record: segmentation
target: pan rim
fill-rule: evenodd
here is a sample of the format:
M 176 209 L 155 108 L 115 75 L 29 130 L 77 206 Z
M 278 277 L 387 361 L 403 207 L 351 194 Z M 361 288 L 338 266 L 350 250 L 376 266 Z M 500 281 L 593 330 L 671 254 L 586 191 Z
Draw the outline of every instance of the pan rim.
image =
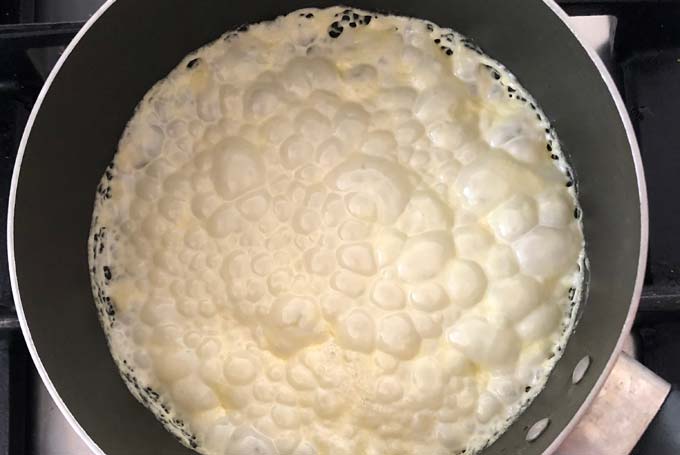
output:
M 637 181 L 640 213 L 640 241 L 637 272 L 629 309 L 618 339 L 600 376 L 577 411 L 542 454 L 549 455 L 555 452 L 564 441 L 596 397 L 610 373 L 623 346 L 624 339 L 632 327 L 639 303 L 646 266 L 648 242 L 648 200 L 643 165 L 635 132 L 623 100 L 613 79 L 600 58 L 584 41 L 574 28 L 569 25 L 568 16 L 554 0 L 541 0 L 562 22 L 573 35 L 594 64 L 607 87 L 623 124 L 631 151 Z M 43 102 L 57 74 L 79 42 L 94 24 L 117 0 L 106 0 L 85 23 L 65 49 L 45 81 L 28 118 L 18 149 L 11 181 L 7 217 L 7 251 L 10 280 L 17 315 L 22 333 L 34 364 L 44 385 L 59 410 L 76 433 L 95 455 L 107 455 L 87 433 L 72 414 L 49 377 L 35 346 L 22 304 L 17 275 L 14 246 L 14 215 L 19 178 L 24 154 L 33 125 Z
M 553 454 L 565 440 L 588 409 L 597 396 L 610 374 L 623 347 L 624 342 L 632 327 L 638 308 L 643 286 L 648 250 L 648 231 L 649 227 L 647 191 L 643 165 L 637 138 L 625 104 L 617 87 L 609 71 L 600 57 L 593 49 L 586 45 L 583 39 L 579 34 L 569 23 L 569 17 L 563 9 L 553 0 L 542 0 L 562 22 L 573 35 L 594 64 L 607 87 L 623 124 L 631 151 L 636 177 L 638 189 L 640 216 L 640 245 L 635 283 L 628 312 L 617 341 L 603 370 L 598 379 L 577 411 L 543 453 L 543 455 Z
M 21 330 L 31 357 L 41 379 L 50 396 L 65 419 L 81 439 L 95 455 L 107 455 L 87 433 L 72 414 L 49 377 L 35 346 L 22 304 L 17 275 L 14 246 L 14 215 L 19 178 L 24 154 L 33 125 L 43 102 L 57 74 L 79 42 L 94 24 L 117 0 L 106 0 L 85 23 L 68 45 L 57 61 L 54 67 L 47 77 L 28 118 L 19 146 L 12 176 L 8 203 L 7 236 L 7 245 L 8 265 L 11 286 L 15 307 Z

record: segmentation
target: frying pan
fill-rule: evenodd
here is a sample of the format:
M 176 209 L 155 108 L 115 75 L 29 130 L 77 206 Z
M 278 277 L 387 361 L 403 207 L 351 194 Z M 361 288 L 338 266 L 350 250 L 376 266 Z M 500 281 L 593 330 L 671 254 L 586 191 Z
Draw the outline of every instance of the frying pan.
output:
M 299 8 L 332 6 L 335 1 L 317 0 L 228 2 L 223 0 L 109 0 L 87 23 L 58 61 L 35 105 L 22 140 L 13 177 L 8 220 L 8 249 L 13 291 L 22 329 L 39 373 L 62 412 L 95 453 L 110 455 L 187 455 L 194 453 L 180 445 L 127 391 L 116 370 L 98 322 L 90 286 L 86 249 L 96 185 L 116 150 L 118 140 L 137 103 L 154 83 L 165 76 L 186 54 L 242 24 L 271 19 Z M 506 65 L 535 96 L 557 130 L 577 177 L 590 268 L 587 289 L 580 306 L 577 327 L 543 390 L 531 405 L 496 442 L 484 450 L 483 455 L 529 455 L 553 453 L 582 415 L 610 372 L 620 348 L 623 334 L 628 334 L 641 290 L 647 246 L 647 214 L 644 178 L 634 134 L 617 90 L 598 58 L 586 51 L 565 22 L 565 15 L 552 0 L 418 0 L 358 0 L 346 2 L 352 7 L 384 11 L 426 19 L 458 31 L 474 39 L 487 53 Z M 527 442 L 527 428 L 548 417 L 550 424 L 535 441 Z M 575 365 L 587 355 L 591 365 L 578 385 L 571 380 Z

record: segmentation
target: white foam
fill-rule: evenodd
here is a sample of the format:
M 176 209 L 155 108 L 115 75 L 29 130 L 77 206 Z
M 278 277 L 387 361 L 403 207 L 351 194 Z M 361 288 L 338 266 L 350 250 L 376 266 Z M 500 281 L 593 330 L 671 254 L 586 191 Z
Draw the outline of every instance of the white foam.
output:
M 480 53 L 460 35 L 419 20 L 331 8 L 304 10 L 227 35 L 192 54 L 146 95 L 130 122 L 97 196 L 90 245 L 93 289 L 113 355 L 131 391 L 185 444 L 207 455 L 409 453 L 449 454 L 457 450 L 477 451 L 508 425 L 543 385 L 570 331 L 573 308 L 569 301 L 581 298 L 583 240 L 571 175 L 556 138 L 534 100 L 502 65 Z

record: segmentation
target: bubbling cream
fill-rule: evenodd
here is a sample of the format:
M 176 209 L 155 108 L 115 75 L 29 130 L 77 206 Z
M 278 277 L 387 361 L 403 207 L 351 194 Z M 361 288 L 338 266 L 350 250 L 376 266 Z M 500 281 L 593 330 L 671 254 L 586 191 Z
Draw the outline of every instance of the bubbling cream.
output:
M 116 154 L 98 188 L 89 247 L 93 292 L 113 356 L 130 390 L 184 444 L 206 455 L 440 454 L 473 453 L 494 440 L 541 389 L 568 336 L 582 285 L 583 236 L 572 176 L 546 116 L 510 72 L 458 34 L 425 21 L 334 7 L 302 10 L 228 34 L 192 54 L 146 95 L 126 128 Z

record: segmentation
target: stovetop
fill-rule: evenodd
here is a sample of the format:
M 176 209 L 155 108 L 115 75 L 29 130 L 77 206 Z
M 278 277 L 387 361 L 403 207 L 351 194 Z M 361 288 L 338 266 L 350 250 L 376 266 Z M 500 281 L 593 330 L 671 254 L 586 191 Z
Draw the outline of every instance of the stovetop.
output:
M 633 341 L 638 359 L 666 380 L 680 388 L 680 362 L 676 361 L 680 348 L 680 238 L 680 205 L 675 192 L 680 174 L 680 50 L 680 3 L 661 0 L 560 0 L 561 4 L 570 15 L 572 25 L 583 39 L 599 53 L 617 83 L 631 116 L 639 140 L 648 188 L 650 223 L 649 255 L 643 293 L 633 332 Z M 30 111 L 45 78 L 64 46 L 75 34 L 85 19 L 104 1 L 100 0 L 1 0 L 0 5 L 0 221 L 0 232 L 4 232 L 11 174 L 19 141 Z M 69 426 L 46 391 L 31 362 L 20 332 L 13 303 L 6 260 L 0 261 L 0 455 L 91 455 L 90 451 Z M 6 258 L 6 243 L 3 237 L 0 242 L 0 258 Z M 655 455 L 638 451 L 635 455 Z

